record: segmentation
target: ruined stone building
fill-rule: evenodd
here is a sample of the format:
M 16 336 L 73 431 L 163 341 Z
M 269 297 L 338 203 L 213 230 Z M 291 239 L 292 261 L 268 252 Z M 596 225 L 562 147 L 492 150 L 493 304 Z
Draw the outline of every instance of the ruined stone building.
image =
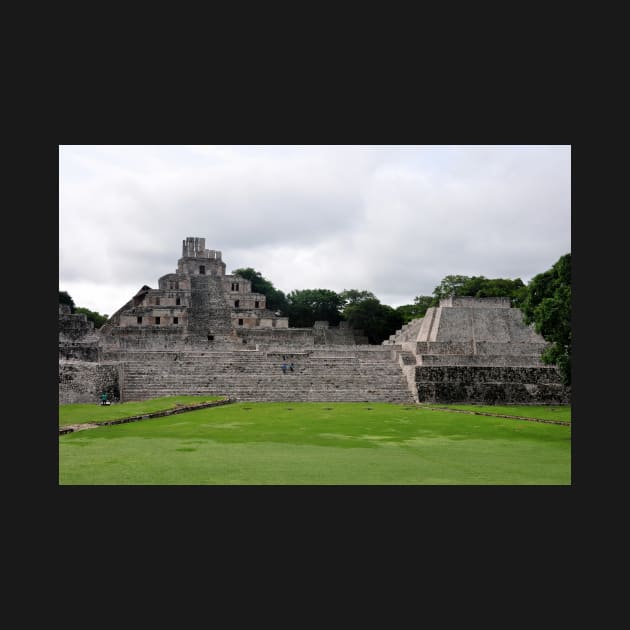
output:
M 103 348 L 107 350 L 118 349 L 133 349 L 160 350 L 169 348 L 222 346 L 240 340 L 248 341 L 247 336 L 238 336 L 237 331 L 252 329 L 288 329 L 288 320 L 266 309 L 266 296 L 251 291 L 251 282 L 241 277 L 226 274 L 220 251 L 205 249 L 205 239 L 189 237 L 183 243 L 182 256 L 178 261 L 176 272 L 159 277 L 157 290 L 144 285 L 133 298 L 113 315 L 101 330 Z
M 342 322 L 334 328 L 326 322 L 316 322 L 312 328 L 290 328 L 288 318 L 267 309 L 265 296 L 252 291 L 250 280 L 228 273 L 220 251 L 205 249 L 205 238 L 186 237 L 176 271 L 159 278 L 156 290 L 145 285 L 97 331 L 84 315 L 72 315 L 64 304 L 59 307 L 59 403 L 95 402 L 104 389 L 117 401 L 138 400 L 167 395 L 226 395 L 241 400 L 313 401 L 466 402 L 566 403 L 570 394 L 561 384 L 557 369 L 541 364 L 540 355 L 546 344 L 543 339 L 523 323 L 520 310 L 511 308 L 507 298 L 450 298 L 406 326 L 381 345 L 371 346 L 363 335 Z M 279 369 L 283 361 L 292 362 L 295 368 L 285 374 Z
M 439 306 L 429 308 L 423 317 L 411 321 L 382 344 L 399 350 L 410 385 L 420 401 L 438 402 L 511 403 L 546 403 L 569 402 L 570 393 L 562 384 L 557 367 L 542 364 L 541 355 L 548 344 L 533 328 L 524 324 L 521 310 L 511 307 L 509 298 L 450 297 L 441 300 Z

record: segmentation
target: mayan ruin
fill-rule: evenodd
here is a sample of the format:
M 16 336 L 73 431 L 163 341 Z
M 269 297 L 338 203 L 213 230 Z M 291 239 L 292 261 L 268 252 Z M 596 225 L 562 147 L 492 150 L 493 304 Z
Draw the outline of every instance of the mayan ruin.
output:
M 290 328 L 288 318 L 267 308 L 265 295 L 253 292 L 250 280 L 227 273 L 221 251 L 205 248 L 205 238 L 186 237 L 176 270 L 159 278 L 156 289 L 144 284 L 98 331 L 82 314 L 71 314 L 69 306 L 59 304 L 59 403 L 95 402 L 104 390 L 117 402 L 173 395 L 224 395 L 239 401 L 347 401 L 386 402 L 563 404 L 570 402 L 570 390 L 564 387 L 556 367 L 543 364 L 540 357 L 547 344 L 531 327 L 524 324 L 520 310 L 511 307 L 509 298 L 443 298 L 438 307 L 429 308 L 424 317 L 413 320 L 380 345 L 370 345 L 362 333 L 341 322 L 337 327 L 321 320 L 310 328 Z M 279 367 L 286 360 L 295 368 L 286 374 Z

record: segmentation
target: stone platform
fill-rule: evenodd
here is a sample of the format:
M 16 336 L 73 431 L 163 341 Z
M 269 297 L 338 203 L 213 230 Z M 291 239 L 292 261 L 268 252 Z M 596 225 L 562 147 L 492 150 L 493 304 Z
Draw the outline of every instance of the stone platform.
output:
M 563 386 L 558 370 L 554 367 L 543 364 L 540 357 L 547 345 L 543 338 L 530 326 L 525 326 L 521 310 L 511 307 L 509 298 L 487 298 L 453 297 L 441 300 L 439 306 L 429 308 L 424 317 L 412 321 L 384 342 L 384 347 L 400 346 L 404 357 L 405 368 L 410 385 L 415 391 L 419 402 L 443 403 L 528 404 L 561 404 L 570 402 L 570 389 Z

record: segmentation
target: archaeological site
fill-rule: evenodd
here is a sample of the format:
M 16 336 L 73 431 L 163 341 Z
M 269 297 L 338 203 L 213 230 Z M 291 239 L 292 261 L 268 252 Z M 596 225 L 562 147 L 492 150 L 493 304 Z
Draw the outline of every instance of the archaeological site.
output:
M 185 238 L 175 272 L 160 277 L 157 289 L 145 285 L 97 331 L 83 314 L 71 314 L 69 306 L 59 304 L 59 403 L 96 402 L 104 390 L 115 401 L 120 402 L 172 395 L 224 395 L 240 401 L 352 401 L 408 403 L 560 404 L 570 402 L 570 390 L 563 386 L 557 368 L 542 363 L 540 356 L 547 343 L 524 322 L 520 310 L 511 306 L 508 298 L 449 297 L 400 329 L 381 345 L 370 345 L 361 333 L 342 322 L 336 327 L 323 320 L 310 328 L 290 328 L 288 318 L 267 308 L 265 295 L 252 292 L 251 281 L 228 273 L 220 251 L 205 249 L 205 238 Z M 281 371 L 281 363 L 293 363 L 293 370 Z

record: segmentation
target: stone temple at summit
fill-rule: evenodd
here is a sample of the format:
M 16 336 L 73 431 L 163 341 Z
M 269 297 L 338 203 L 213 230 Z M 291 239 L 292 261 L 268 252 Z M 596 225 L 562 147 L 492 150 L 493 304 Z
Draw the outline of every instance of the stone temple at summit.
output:
M 241 401 L 352 401 L 410 403 L 419 402 L 444 403 L 448 402 L 554 404 L 570 402 L 570 390 L 562 385 L 557 368 L 542 363 L 540 356 L 547 344 L 531 327 L 524 324 L 520 310 L 510 307 L 509 299 L 455 297 L 441 300 L 439 307 L 429 308 L 424 317 L 411 321 L 381 345 L 370 345 L 362 334 L 342 322 L 336 327 L 323 320 L 308 328 L 290 327 L 288 318 L 267 308 L 265 295 L 253 292 L 250 280 L 228 273 L 220 251 L 205 249 L 205 238 L 189 237 L 182 242 L 182 254 L 175 271 L 160 278 L 156 289 L 145 285 L 97 331 L 84 315 L 71 314 L 68 306 L 59 305 L 59 403 L 95 402 L 102 390 L 118 401 L 140 400 L 167 395 L 224 395 Z M 293 363 L 293 371 L 283 372 L 279 367 L 284 361 Z

